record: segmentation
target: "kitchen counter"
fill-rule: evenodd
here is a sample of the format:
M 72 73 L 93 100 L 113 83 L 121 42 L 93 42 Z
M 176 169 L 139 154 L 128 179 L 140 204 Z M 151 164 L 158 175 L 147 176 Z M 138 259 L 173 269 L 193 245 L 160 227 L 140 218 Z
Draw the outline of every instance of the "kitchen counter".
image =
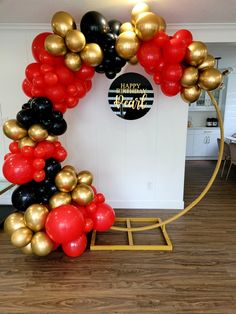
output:
M 217 130 L 220 128 L 218 127 L 205 127 L 201 126 L 203 127 L 188 127 L 188 130 Z

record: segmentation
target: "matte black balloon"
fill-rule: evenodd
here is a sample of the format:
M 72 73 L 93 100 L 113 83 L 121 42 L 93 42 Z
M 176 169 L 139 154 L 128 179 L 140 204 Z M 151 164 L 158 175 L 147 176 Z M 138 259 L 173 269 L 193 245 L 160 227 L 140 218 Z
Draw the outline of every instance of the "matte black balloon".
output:
M 35 112 L 31 109 L 24 109 L 18 112 L 16 117 L 17 121 L 21 124 L 27 129 L 31 126 L 37 122 L 37 117 L 36 119 Z
M 12 200 L 12 204 L 16 209 L 20 211 L 24 211 L 31 205 L 39 202 L 36 186 L 34 182 L 33 181 L 26 184 L 24 184 L 19 186 L 13 191 L 11 199 Z
M 56 175 L 61 169 L 61 165 L 57 160 L 53 158 L 50 158 L 46 160 L 46 164 L 44 168 L 45 174 L 46 172 L 46 177 L 52 179 L 56 176 Z
M 42 116 L 46 117 L 46 116 L 51 114 L 52 112 L 53 106 L 51 100 L 45 97 L 37 97 L 32 100 L 32 108 L 36 114 L 40 115 L 38 116 Z
M 64 119 L 60 120 L 55 120 L 55 118 L 52 122 L 52 123 L 48 129 L 49 132 L 54 135 L 61 135 L 66 132 L 67 128 L 67 124 L 65 120 Z
M 82 17 L 80 25 L 81 32 L 83 33 L 86 38 L 87 43 L 88 42 L 92 42 L 102 34 L 109 32 L 110 29 L 108 24 L 104 16 L 98 12 L 94 11 L 89 11 Z
M 105 74 L 108 79 L 112 79 L 115 78 L 116 74 L 116 72 L 112 71 L 108 71 L 110 72 L 105 72 Z
M 114 34 L 119 35 L 119 30 L 122 23 L 119 21 L 115 19 L 111 20 L 108 22 L 109 28 L 110 26 L 110 31 Z
M 95 68 L 95 70 L 97 73 L 101 73 L 101 74 L 105 73 L 104 64 L 103 63 L 99 65 Z

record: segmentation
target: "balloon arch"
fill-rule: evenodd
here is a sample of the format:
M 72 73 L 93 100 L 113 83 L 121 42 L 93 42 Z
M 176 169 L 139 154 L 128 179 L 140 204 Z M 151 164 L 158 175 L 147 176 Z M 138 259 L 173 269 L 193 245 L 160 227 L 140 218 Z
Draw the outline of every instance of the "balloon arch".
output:
M 12 193 L 12 204 L 17 211 L 6 218 L 4 225 L 5 232 L 10 235 L 12 244 L 19 248 L 26 254 L 47 255 L 61 245 L 64 253 L 70 256 L 79 256 L 85 251 L 87 243 L 87 233 L 92 230 L 103 231 L 111 228 L 118 230 L 132 230 L 126 228 L 112 227 L 116 218 L 113 208 L 106 203 L 103 193 L 98 193 L 92 184 L 93 176 L 89 171 L 77 171 L 73 166 L 67 165 L 62 168 L 61 164 L 68 154 L 57 138 L 67 130 L 67 124 L 63 117 L 66 110 L 74 108 L 92 87 L 92 81 L 95 71 L 105 75 L 109 79 L 113 79 L 127 63 L 133 64 L 140 63 L 166 96 L 176 96 L 179 92 L 185 102 L 190 103 L 198 99 L 202 90 L 210 91 L 220 86 L 222 82 L 222 73 L 215 67 L 215 58 L 208 54 L 206 45 L 199 41 L 193 41 L 191 32 L 182 28 L 171 37 L 165 32 L 166 26 L 164 19 L 151 11 L 147 4 L 139 3 L 132 10 L 130 22 L 122 23 L 116 20 L 107 21 L 103 15 L 95 11 L 88 12 L 83 16 L 78 30 L 72 16 L 62 11 L 55 13 L 51 22 L 53 33 L 48 32 L 37 35 L 32 42 L 32 52 L 35 62 L 28 65 L 25 70 L 25 78 L 22 84 L 23 91 L 31 99 L 22 106 L 15 119 L 7 120 L 2 127 L 5 135 L 12 140 L 9 146 L 10 153 L 6 154 L 3 166 L 3 173 L 7 180 L 19 186 Z M 165 223 L 172 221 L 191 209 L 205 194 L 210 187 L 210 183 L 196 201 L 178 215 Z M 214 180 L 219 167 L 219 160 L 211 181 Z M 152 225 L 149 229 L 163 225 L 164 223 Z M 213 99 L 219 117 L 219 110 Z M 146 226 L 136 229 L 145 230 Z M 220 150 L 222 156 L 223 143 Z

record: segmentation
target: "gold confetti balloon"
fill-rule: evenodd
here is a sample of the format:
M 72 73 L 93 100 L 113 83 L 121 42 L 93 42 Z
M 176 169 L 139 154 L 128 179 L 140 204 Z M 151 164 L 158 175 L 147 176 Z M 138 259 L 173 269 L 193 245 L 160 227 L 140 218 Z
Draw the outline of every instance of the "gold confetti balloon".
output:
M 94 43 L 90 43 L 85 45 L 84 49 L 80 52 L 80 56 L 82 60 L 86 65 L 90 66 L 95 67 L 102 63 L 103 59 L 103 53 L 100 46 L 98 44 Z
M 86 170 L 82 171 L 80 171 L 77 176 L 78 184 L 83 183 L 89 185 L 91 185 L 93 181 L 93 174 L 90 172 Z
M 5 219 L 4 224 L 4 232 L 11 236 L 13 232 L 23 227 L 25 227 L 24 216 L 22 213 L 16 212 L 11 214 Z
M 32 230 L 31 230 L 27 227 L 23 227 L 19 229 L 18 229 L 12 233 L 11 238 L 11 243 L 15 246 L 21 248 L 26 246 L 31 241 L 33 234 Z
M 211 55 L 207 55 L 206 59 L 198 66 L 199 71 L 200 70 L 204 70 L 208 68 L 211 68 L 215 66 L 216 62 L 215 58 Z
M 199 41 L 194 41 L 187 47 L 186 51 L 185 58 L 184 57 L 185 62 L 189 64 L 189 65 L 196 66 L 200 65 L 206 58 L 208 53 L 207 46 L 203 43 Z
M 71 52 L 79 52 L 84 49 L 84 48 L 86 44 L 86 40 L 84 34 L 78 30 L 69 30 L 66 34 L 66 35 L 65 39 L 66 45 Z
M 146 3 L 142 2 L 140 2 L 136 4 L 132 10 L 131 15 L 131 20 L 133 25 L 135 25 L 136 21 L 140 14 L 146 12 L 150 12 L 150 8 L 149 7 Z
M 126 32 L 121 33 L 118 37 L 116 41 L 115 49 L 119 56 L 127 60 L 128 60 L 135 56 L 139 48 L 140 44 L 139 40 L 135 33 L 130 31 L 126 31 Z
M 204 70 L 200 73 L 199 78 L 198 85 L 203 89 L 209 91 L 211 91 L 219 87 L 222 82 L 223 77 L 221 72 L 217 69 L 213 68 L 209 68 L 205 70 Z
M 15 140 L 19 140 L 23 138 L 27 135 L 27 130 L 20 125 L 17 121 L 16 119 L 9 119 L 11 120 L 7 120 L 3 125 L 3 131 L 6 136 L 11 139 L 17 141 Z
M 190 87 L 196 85 L 196 84 L 198 80 L 198 69 L 194 67 L 188 67 L 184 69 L 182 77 L 180 82 L 183 87 Z
M 25 212 L 24 217 L 26 225 L 32 230 L 36 232 L 41 230 L 44 228 L 46 219 L 49 212 L 47 208 L 43 205 L 39 204 L 34 204 L 30 206 L 29 206 Z
M 29 128 L 28 133 L 29 136 L 33 141 L 38 142 L 45 140 L 48 136 L 48 131 L 39 124 L 34 124 Z
M 195 86 L 184 88 L 183 88 L 181 92 L 181 96 L 184 101 L 188 103 L 191 103 L 197 101 L 200 96 L 201 92 L 201 88 L 199 88 L 196 84 Z
M 62 37 L 65 37 L 68 31 L 76 28 L 76 26 L 73 18 L 69 13 L 62 11 L 58 11 L 60 12 L 57 12 L 53 15 L 51 23 L 52 27 L 54 33 Z
M 70 192 L 76 187 L 77 183 L 77 179 L 76 175 L 72 171 L 68 171 L 64 169 L 58 173 L 55 178 L 55 184 L 58 189 L 62 192 Z
M 70 70 L 75 71 L 79 71 L 81 67 L 82 63 L 82 61 L 80 55 L 72 52 L 70 52 L 66 54 L 65 59 L 65 64 Z
M 53 243 L 46 233 L 41 231 L 36 233 L 35 233 L 32 239 L 31 244 L 33 253 L 38 256 L 45 256 L 52 252 L 53 248 Z
M 92 201 L 94 197 L 94 193 L 92 188 L 89 186 L 85 184 L 80 184 L 78 185 L 77 185 L 75 189 L 74 189 L 72 193 L 72 197 L 73 201 L 77 203 L 77 204 L 81 206 L 85 206 Z
M 56 192 L 49 200 L 49 205 L 51 209 L 55 208 L 61 205 L 65 205 L 70 204 L 72 199 L 71 200 L 71 195 L 70 193 L 60 192 Z
M 67 50 L 64 40 L 61 36 L 54 34 L 52 34 L 48 36 L 47 37 L 45 40 L 45 49 L 51 54 L 55 56 L 62 56 L 66 54 Z

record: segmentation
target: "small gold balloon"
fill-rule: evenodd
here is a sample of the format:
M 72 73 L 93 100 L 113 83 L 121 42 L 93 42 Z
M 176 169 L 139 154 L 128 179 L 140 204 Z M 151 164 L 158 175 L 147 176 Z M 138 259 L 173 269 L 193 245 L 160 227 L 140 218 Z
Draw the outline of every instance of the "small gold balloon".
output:
M 48 135 L 48 137 L 46 139 L 47 141 L 52 142 L 58 141 L 58 136 L 52 135 Z
M 23 247 L 21 249 L 22 252 L 27 255 L 32 255 L 33 253 L 32 249 L 31 242 L 30 243 Z
M 49 212 L 47 208 L 43 205 L 39 204 L 34 204 L 30 206 L 29 206 L 25 212 L 24 217 L 26 225 L 32 230 L 36 232 L 41 230 L 44 228 L 46 219 Z
M 17 212 L 9 215 L 4 222 L 4 232 L 11 236 L 13 232 L 23 227 L 25 227 L 24 216 L 22 213 Z
M 134 32 L 134 28 L 132 24 L 130 22 L 127 22 L 123 23 L 120 27 L 119 32 L 120 34 L 124 32 L 129 31 Z
M 29 136 L 33 141 L 38 142 L 45 140 L 48 136 L 48 131 L 39 124 L 34 124 L 29 128 L 28 133 Z
M 58 189 L 62 192 L 70 192 L 76 187 L 77 183 L 77 179 L 76 174 L 71 171 L 64 170 L 64 169 L 57 173 L 57 174 L 55 178 L 55 184 Z
M 61 11 L 57 12 L 53 15 L 51 23 L 54 34 L 55 33 L 60 36 L 65 37 L 68 31 L 76 28 L 76 26 L 72 16 L 68 13 L 66 12 Z
M 203 43 L 199 41 L 193 41 L 187 48 L 184 60 L 189 64 L 193 66 L 197 66 L 199 65 L 206 59 L 208 51 L 207 50 L 207 46 Z
M 165 29 L 165 21 L 159 16 L 151 12 L 144 12 L 139 15 L 135 25 L 135 31 L 137 35 L 141 40 L 145 41 L 150 40 L 154 37 L 157 32 L 161 30 L 164 31 Z
M 137 19 L 140 14 L 146 12 L 150 12 L 150 8 L 149 7 L 146 3 L 142 2 L 138 2 L 140 3 L 137 3 L 134 7 L 131 12 L 131 20 L 133 25 L 135 25 Z
M 46 37 L 44 45 L 45 45 L 45 49 L 51 54 L 55 56 L 62 56 L 66 54 L 67 50 L 64 40 L 61 36 L 54 34 L 52 34 Z
M 11 238 L 11 243 L 15 246 L 21 248 L 26 246 L 31 241 L 33 234 L 32 230 L 31 230 L 27 227 L 23 227 L 19 229 L 18 229 L 12 233 Z
M 19 141 L 18 146 L 20 149 L 25 146 L 28 146 L 35 147 L 37 143 L 30 138 L 30 137 L 27 136 L 23 138 Z
M 216 62 L 215 58 L 211 55 L 207 55 L 206 59 L 198 66 L 199 71 L 200 70 L 204 70 L 208 68 L 214 67 L 216 63 Z
M 126 31 L 128 32 L 124 32 L 119 35 L 116 41 L 115 49 L 119 56 L 127 60 L 128 60 L 135 56 L 139 48 L 140 44 L 139 40 L 135 33 L 134 32 Z
M 213 68 L 209 68 L 205 70 L 204 70 L 201 72 L 200 72 L 198 84 L 202 89 L 206 90 L 211 91 L 219 87 L 222 82 L 223 77 L 221 72 L 217 69 Z
M 136 54 L 135 56 L 131 57 L 133 58 L 130 58 L 128 62 L 133 65 L 137 64 L 138 63 L 138 59 Z
M 45 256 L 52 252 L 54 244 L 45 232 L 39 232 L 35 233 L 32 239 L 31 244 L 33 253 L 38 256 Z
M 190 87 L 196 85 L 196 84 L 198 80 L 198 69 L 194 67 L 188 67 L 184 69 L 183 74 L 181 80 L 181 85 L 184 87 Z
M 27 135 L 27 130 L 20 125 L 17 121 L 16 119 L 9 119 L 11 120 L 7 120 L 3 125 L 3 131 L 6 136 L 11 139 L 16 141 L 21 139 Z
M 79 71 L 81 67 L 82 63 L 81 58 L 78 54 L 71 52 L 70 52 L 66 54 L 65 59 L 65 63 L 68 68 L 73 71 Z
M 67 46 L 70 51 L 75 52 L 79 52 L 84 49 L 86 42 L 86 40 L 84 34 L 78 30 L 69 30 L 66 34 L 65 41 Z
M 63 205 L 70 204 L 72 199 L 71 200 L 71 195 L 70 193 L 60 192 L 56 192 L 49 200 L 49 205 L 51 209 L 55 208 L 61 205 Z
M 77 173 L 76 169 L 72 166 L 70 165 L 66 165 L 61 169 L 63 170 L 70 171 L 75 174 Z
M 89 185 L 91 185 L 93 181 L 93 174 L 90 172 L 86 170 L 82 171 L 80 171 L 77 176 L 78 184 L 83 183 Z
M 92 201 L 94 197 L 94 193 L 92 188 L 89 186 L 85 184 L 80 184 L 78 185 L 77 185 L 75 189 L 74 189 L 72 193 L 72 197 L 73 201 L 77 203 L 77 204 L 81 206 L 85 206 Z
M 201 89 L 196 85 L 191 87 L 185 88 L 184 87 L 182 91 L 181 92 L 181 96 L 184 101 L 188 103 L 191 103 L 197 101 L 200 96 L 201 92 Z
M 85 48 L 80 52 L 80 56 L 84 63 L 89 66 L 95 67 L 102 63 L 103 57 L 103 53 L 99 45 L 95 43 L 88 43 L 90 44 L 86 44 Z

